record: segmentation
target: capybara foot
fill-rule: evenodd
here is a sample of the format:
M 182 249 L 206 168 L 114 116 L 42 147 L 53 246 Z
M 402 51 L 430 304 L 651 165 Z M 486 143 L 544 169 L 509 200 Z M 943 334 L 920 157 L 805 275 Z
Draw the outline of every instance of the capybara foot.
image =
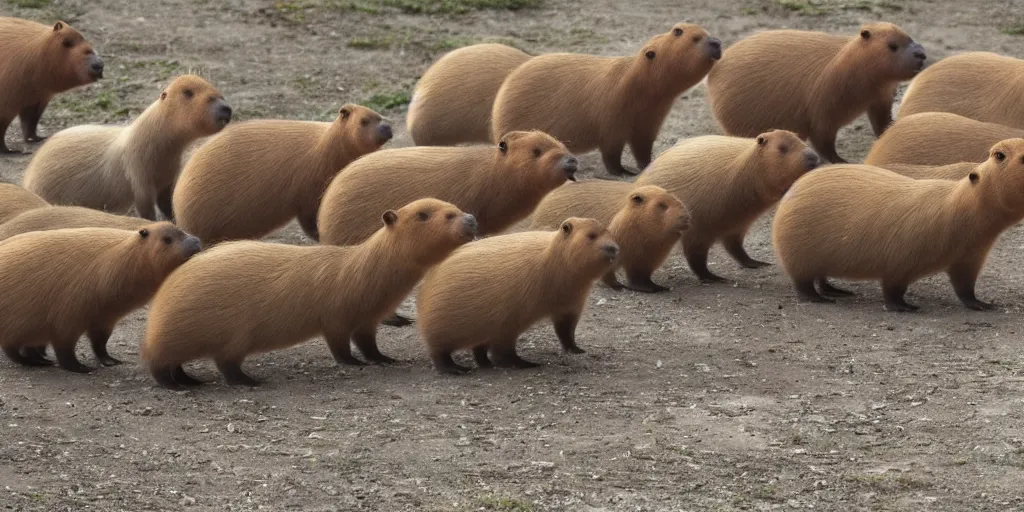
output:
M 58 365 L 63 369 L 71 372 L 85 374 L 93 372 L 93 368 L 85 365 L 76 359 L 70 360 L 61 360 L 58 354 Z
M 821 294 L 826 297 L 846 297 L 855 296 L 855 293 L 844 289 L 838 288 L 832 285 L 825 279 L 819 279 L 818 284 Z
M 394 364 L 399 362 L 398 360 L 383 354 L 378 351 L 374 354 L 368 354 L 364 352 L 363 355 L 368 361 L 379 364 Z
M 97 356 L 97 359 L 100 364 L 105 367 L 110 367 L 117 366 L 123 364 L 123 361 L 122 361 L 107 354 L 108 355 L 102 356 Z
M 739 262 L 742 267 L 750 269 L 754 269 L 766 267 L 772 265 L 771 263 L 758 260 L 751 258 Z
M 914 312 L 919 310 L 918 306 L 908 303 L 902 299 L 897 300 L 893 299 L 885 301 L 884 310 L 891 312 Z
M 507 368 L 524 369 L 535 368 L 541 366 L 539 363 L 530 362 L 522 358 L 513 352 L 513 353 L 498 354 L 495 358 L 494 365 L 500 368 Z
M 48 137 L 36 134 L 36 135 L 29 136 L 24 139 L 24 142 L 29 143 L 36 143 L 45 141 Z
M 185 387 L 175 379 L 173 368 L 161 368 L 159 369 L 152 369 L 151 374 L 157 384 L 164 388 L 171 390 L 179 390 Z
M 348 354 L 334 354 L 334 358 L 337 363 L 344 365 L 361 366 L 365 366 L 367 363 L 355 357 L 350 353 Z
M 651 281 L 650 277 L 643 278 L 637 278 L 629 279 L 625 287 L 633 291 L 645 293 L 657 293 L 670 290 L 670 288 L 659 285 Z
M 815 289 L 813 280 L 797 282 L 795 286 L 799 300 L 804 302 L 821 303 L 834 303 L 834 300 L 823 296 Z
M 577 345 L 573 344 L 573 345 L 563 345 L 563 351 L 567 353 L 574 354 L 582 354 L 586 352 L 585 350 L 581 348 Z
M 396 327 L 403 327 L 411 325 L 415 322 L 413 321 L 415 320 L 396 313 L 382 321 L 382 324 L 389 326 Z
M 726 282 L 728 280 L 709 271 L 705 271 L 697 275 L 698 278 L 701 283 L 706 284 L 721 283 Z
M 610 175 L 615 177 L 632 176 L 636 176 L 640 174 L 639 170 L 635 168 L 627 166 L 621 166 L 617 169 L 609 168 L 608 170 Z
M 49 359 L 46 355 L 46 347 L 23 347 L 21 350 L 21 354 L 26 358 L 30 360 L 32 365 L 37 366 L 53 366 L 56 361 Z
M 260 381 L 246 374 L 241 368 L 240 363 L 234 362 L 222 362 L 215 362 L 218 369 L 224 377 L 227 384 L 234 386 L 239 385 L 252 387 L 256 387 L 260 385 Z
M 975 298 L 973 299 L 963 300 L 962 303 L 968 308 L 976 311 L 980 311 L 993 310 L 997 308 L 997 304 L 985 302 Z
M 488 356 L 488 347 L 485 345 L 483 346 L 474 347 L 473 352 L 474 358 L 478 367 L 483 368 L 489 368 L 494 367 L 490 360 Z
M 203 384 L 203 381 L 196 379 L 185 372 L 181 366 L 177 366 L 171 371 L 174 381 L 183 386 L 198 386 Z
M 450 353 L 435 355 L 432 359 L 435 367 L 440 373 L 452 375 L 463 375 L 471 372 L 471 368 L 466 367 L 458 364 L 453 360 Z
M 3 347 L 4 354 L 14 363 L 24 366 L 45 366 L 37 362 L 34 356 L 34 348 L 27 347 L 19 350 L 17 347 Z

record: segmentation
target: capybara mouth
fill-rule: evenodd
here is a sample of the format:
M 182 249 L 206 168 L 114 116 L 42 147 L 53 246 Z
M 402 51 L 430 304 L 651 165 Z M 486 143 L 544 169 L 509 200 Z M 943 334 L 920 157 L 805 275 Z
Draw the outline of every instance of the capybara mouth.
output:
M 716 38 L 709 38 L 707 42 L 709 48 L 708 53 L 709 56 L 712 60 L 717 61 L 721 59 L 722 53 L 721 41 Z
M 682 233 L 688 230 L 691 224 L 689 219 L 683 219 L 678 221 L 675 227 L 675 231 Z
M 202 247 L 200 241 L 197 237 L 193 236 L 187 236 L 183 242 L 183 251 L 186 257 L 189 258 L 200 252 Z

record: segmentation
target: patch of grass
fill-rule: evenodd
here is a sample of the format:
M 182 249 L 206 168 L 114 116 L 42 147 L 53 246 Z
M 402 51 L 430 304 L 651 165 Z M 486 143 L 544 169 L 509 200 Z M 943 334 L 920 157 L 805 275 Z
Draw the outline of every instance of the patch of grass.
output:
M 432 45 L 431 48 L 436 51 L 447 51 L 475 44 L 477 41 L 471 38 L 463 37 L 453 37 L 439 40 Z
M 361 104 L 378 112 L 386 111 L 407 105 L 411 99 L 409 91 L 392 91 L 383 93 L 375 93 Z
M 53 0 L 8 0 L 8 3 L 16 7 L 22 8 L 35 9 L 39 9 L 50 6 Z
M 348 41 L 347 46 L 351 48 L 365 50 L 385 50 L 390 49 L 393 43 L 393 37 L 389 35 L 385 37 L 353 38 Z
M 327 0 L 333 7 L 371 14 L 377 14 L 390 10 L 395 10 L 408 14 L 463 14 L 474 11 L 483 10 L 516 10 L 539 7 L 544 0 Z
M 512 498 L 505 497 L 485 496 L 477 500 L 479 506 L 488 511 L 505 512 L 535 512 L 533 506 L 525 502 Z
M 1000 31 L 1005 34 L 1013 36 L 1024 36 L 1024 18 L 1013 23 L 1006 25 L 1000 26 Z
M 180 72 L 181 68 L 180 62 L 176 60 L 158 59 L 152 60 L 142 60 L 129 62 L 125 63 L 126 67 L 133 69 L 150 71 L 154 73 L 159 80 L 166 80 Z

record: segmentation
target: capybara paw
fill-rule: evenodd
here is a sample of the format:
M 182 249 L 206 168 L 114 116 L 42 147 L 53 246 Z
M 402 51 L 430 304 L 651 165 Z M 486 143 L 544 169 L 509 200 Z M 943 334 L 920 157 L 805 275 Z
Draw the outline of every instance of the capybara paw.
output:
M 964 305 L 970 309 L 976 311 L 986 311 L 993 310 L 997 308 L 997 304 L 985 302 L 977 299 L 973 299 L 975 300 L 964 301 Z
M 80 363 L 76 364 L 60 364 L 61 368 L 65 370 L 70 372 L 82 374 L 86 374 L 91 373 L 94 369 L 83 364 Z
M 338 364 L 358 366 L 365 366 L 367 363 L 350 355 L 345 356 L 336 356 L 335 359 Z
M 450 375 L 465 375 L 471 372 L 473 369 L 460 365 L 455 364 L 451 365 L 448 365 L 437 367 L 437 369 L 440 373 Z
M 120 360 L 108 355 L 97 358 L 98 362 L 105 367 L 110 367 L 117 366 L 123 364 L 123 361 Z
M 395 314 L 381 322 L 383 324 L 388 326 L 397 327 L 403 327 L 412 325 L 414 322 L 413 320 L 407 317 L 397 314 Z
M 626 286 L 628 289 L 636 292 L 647 293 L 656 293 L 668 291 L 670 288 L 662 286 L 652 282 L 643 283 L 639 282 L 629 282 Z
M 753 269 L 761 268 L 773 265 L 771 263 L 758 260 L 754 259 L 750 259 L 741 263 L 744 268 Z
M 905 302 L 900 303 L 894 302 L 887 302 L 884 307 L 885 310 L 889 312 L 907 313 L 911 312 L 915 312 L 919 310 L 919 307 Z
M 699 281 L 703 284 L 707 284 L 722 283 L 727 282 L 727 279 L 712 273 L 708 272 L 708 273 L 698 276 Z
M 24 138 L 26 139 L 23 140 L 27 143 L 36 143 L 45 141 L 48 137 L 44 136 L 36 135 Z
M 799 294 L 798 296 L 799 300 L 803 302 L 816 303 L 834 303 L 837 302 L 833 299 L 829 298 L 816 294 L 813 295 L 809 294 Z
M 586 352 L 586 351 L 578 346 L 574 345 L 570 346 L 564 347 L 564 352 L 572 354 L 582 354 Z
M 394 358 L 381 354 L 377 354 L 371 357 L 367 356 L 368 360 L 373 363 L 387 365 L 400 363 L 400 361 Z

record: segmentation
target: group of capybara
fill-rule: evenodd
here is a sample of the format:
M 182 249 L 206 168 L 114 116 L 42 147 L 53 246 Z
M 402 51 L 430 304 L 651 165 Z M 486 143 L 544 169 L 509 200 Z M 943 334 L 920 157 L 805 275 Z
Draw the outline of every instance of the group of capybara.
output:
M 988 53 L 962 53 L 925 68 L 925 49 L 895 24 L 869 23 L 847 36 L 792 30 L 761 31 L 726 47 L 697 24 L 679 24 L 647 41 L 633 56 L 611 57 L 558 53 L 534 56 L 501 44 L 477 44 L 450 52 L 428 68 L 413 92 L 406 124 L 416 147 L 381 150 L 394 133 L 380 113 L 347 103 L 332 122 L 257 120 L 229 124 L 233 111 L 219 91 L 198 75 L 175 78 L 137 119 L 125 126 L 78 126 L 58 132 L 35 151 L 20 186 L 0 183 L 0 343 L 8 359 L 24 365 L 52 365 L 47 346 L 64 370 L 89 371 L 74 355 L 78 339 L 86 334 L 100 365 L 116 365 L 105 346 L 117 322 L 131 311 L 151 303 L 140 358 L 157 382 L 172 389 L 199 384 L 181 365 L 200 358 L 212 359 L 228 383 L 256 385 L 240 366 L 248 355 L 287 347 L 322 335 L 338 364 L 392 363 L 377 347 L 377 326 L 410 324 L 396 309 L 418 285 L 416 322 L 433 365 L 443 373 L 465 373 L 452 354 L 469 348 L 478 367 L 531 367 L 516 351 L 517 337 L 539 320 L 550 319 L 564 352 L 579 353 L 574 334 L 593 282 L 648 293 L 668 290 L 651 279 L 678 242 L 691 270 L 702 283 L 725 281 L 707 268 L 708 250 L 718 242 L 743 268 L 765 267 L 743 249 L 749 226 L 777 203 L 771 241 L 801 300 L 823 302 L 851 294 L 827 279 L 881 280 L 886 310 L 914 311 L 904 297 L 910 283 L 944 270 L 960 300 L 973 310 L 993 307 L 975 296 L 975 281 L 996 238 L 1024 216 L 1024 61 Z M 52 95 L 102 78 L 103 62 L 83 36 L 63 21 L 50 25 L 0 17 L 0 130 L 19 117 L 25 142 L 41 141 L 36 126 Z M 712 114 L 725 134 L 685 138 L 654 159 L 653 144 L 678 95 L 705 80 Z M 836 152 L 836 132 L 865 112 L 878 139 L 863 165 L 848 164 Z M 598 149 L 608 174 L 638 178 L 577 180 L 578 154 Z M 295 219 L 316 245 L 299 246 L 256 241 Z M 898 85 L 911 80 L 894 123 L 892 112 Z M 637 167 L 622 163 L 628 145 Z M 529 229 L 501 234 L 527 220 Z

